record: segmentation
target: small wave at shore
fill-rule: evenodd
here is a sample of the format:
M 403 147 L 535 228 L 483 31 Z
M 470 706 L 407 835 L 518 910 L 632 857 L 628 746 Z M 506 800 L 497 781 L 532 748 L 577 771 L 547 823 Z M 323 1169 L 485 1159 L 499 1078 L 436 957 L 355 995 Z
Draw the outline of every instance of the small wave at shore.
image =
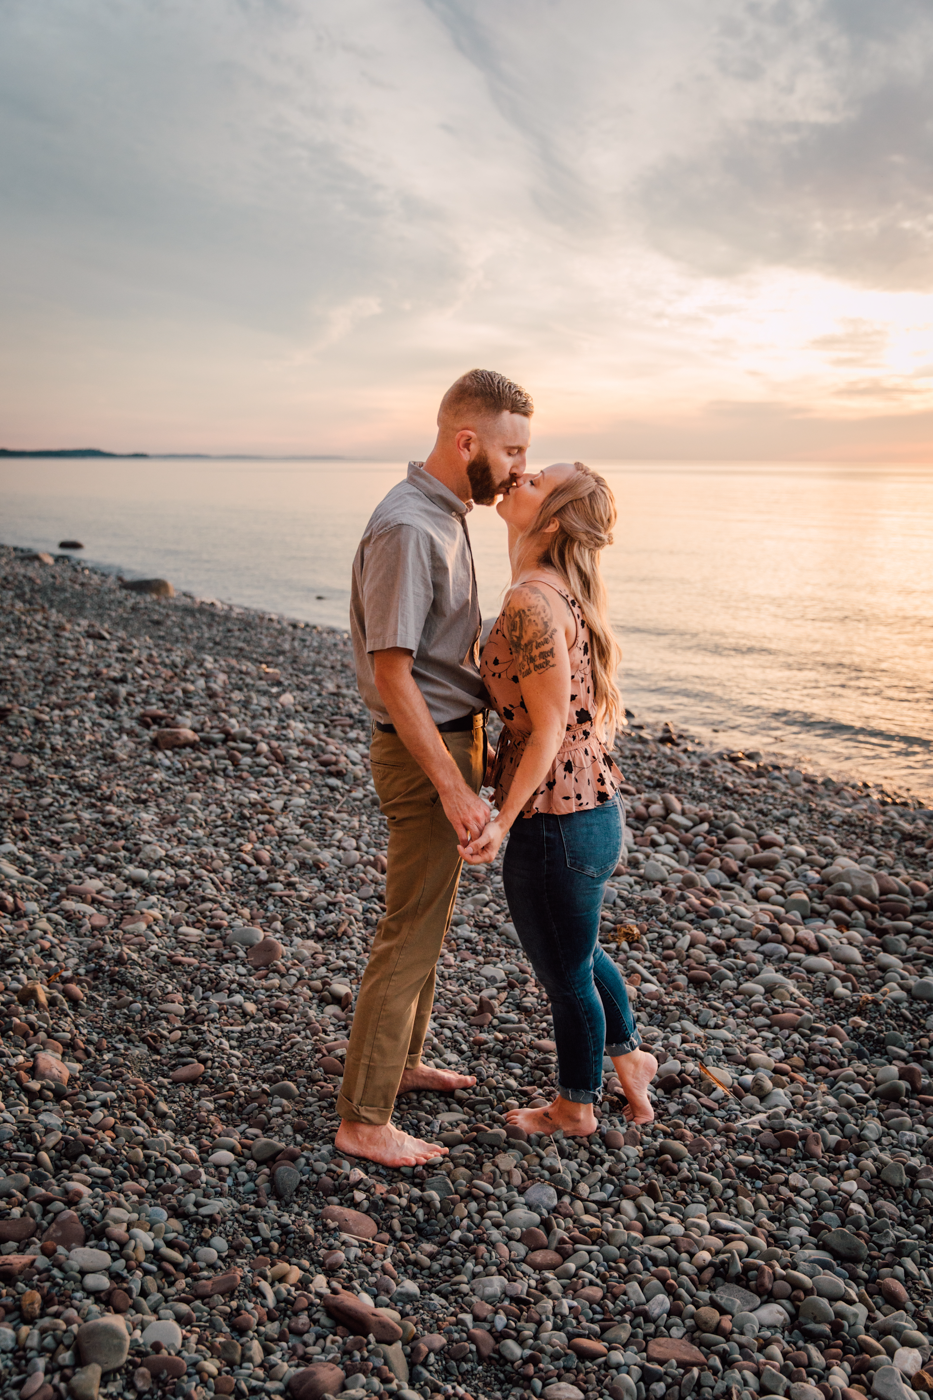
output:
M 747 702 L 724 714 L 721 695 L 687 692 L 673 685 L 649 688 L 626 687 L 626 702 L 636 715 L 669 720 L 675 729 L 693 734 L 712 747 L 746 748 L 754 747 L 802 767 L 887 786 L 892 785 L 919 796 L 933 797 L 933 741 L 925 736 L 898 733 L 882 726 L 854 725 L 796 709 L 752 705 Z
M 933 652 L 929 644 L 929 600 L 933 590 L 933 470 L 889 471 L 876 464 L 663 464 L 602 465 L 621 505 L 617 544 L 605 557 L 612 616 L 624 644 L 623 689 L 631 709 L 664 718 L 714 744 L 759 747 L 816 767 L 923 792 L 931 787 Z M 64 537 L 83 539 L 89 558 L 108 571 L 166 576 L 180 589 L 320 624 L 346 627 L 350 565 L 359 535 L 374 505 L 405 469 L 399 463 L 253 463 L 193 460 L 66 464 L 52 461 L 0 465 L 5 510 L 4 537 L 13 544 L 55 550 Z M 476 509 L 469 518 L 484 614 L 497 613 L 508 574 L 503 527 L 493 511 Z

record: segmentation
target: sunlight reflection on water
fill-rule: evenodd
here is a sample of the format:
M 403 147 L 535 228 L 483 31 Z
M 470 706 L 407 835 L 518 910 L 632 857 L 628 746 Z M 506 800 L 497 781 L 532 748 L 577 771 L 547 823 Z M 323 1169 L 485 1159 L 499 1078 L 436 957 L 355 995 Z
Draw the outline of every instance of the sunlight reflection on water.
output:
M 602 465 L 620 501 L 620 524 L 605 563 L 614 619 L 624 644 L 623 686 L 630 709 L 729 746 L 752 745 L 923 792 L 931 792 L 933 653 L 933 469 L 842 464 L 680 464 Z M 401 464 L 152 459 L 147 461 L 6 460 L 0 463 L 4 542 L 54 550 L 64 537 L 83 539 L 85 562 L 171 579 L 176 588 L 330 625 L 346 626 L 349 571 L 357 540 L 374 505 L 405 471 Z M 504 528 L 493 511 L 477 508 L 469 518 L 485 615 L 496 612 L 507 577 Z

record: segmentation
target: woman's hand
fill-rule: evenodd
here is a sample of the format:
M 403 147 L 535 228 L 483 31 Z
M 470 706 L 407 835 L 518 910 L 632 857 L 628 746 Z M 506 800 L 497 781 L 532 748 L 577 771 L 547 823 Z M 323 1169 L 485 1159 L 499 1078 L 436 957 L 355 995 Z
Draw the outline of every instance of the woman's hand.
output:
M 458 851 L 464 862 L 470 865 L 492 864 L 508 831 L 497 818 L 493 818 L 479 835 L 464 846 L 458 845 Z

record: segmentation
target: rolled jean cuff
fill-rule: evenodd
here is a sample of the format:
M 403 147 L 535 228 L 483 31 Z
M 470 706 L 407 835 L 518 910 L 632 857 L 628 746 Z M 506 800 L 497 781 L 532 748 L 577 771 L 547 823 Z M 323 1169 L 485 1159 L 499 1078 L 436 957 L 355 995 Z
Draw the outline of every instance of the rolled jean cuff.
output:
M 564 1100 L 576 1103 L 587 1103 L 591 1104 L 600 1102 L 602 1095 L 602 1090 L 598 1089 L 594 1091 L 569 1089 L 558 1083 L 557 1092 Z
M 633 1029 L 631 1036 L 625 1041 L 621 1043 L 613 1045 L 607 1045 L 605 1048 L 605 1054 L 610 1058 L 621 1056 L 630 1053 L 639 1047 L 642 1043 L 642 1038 L 637 1029 Z

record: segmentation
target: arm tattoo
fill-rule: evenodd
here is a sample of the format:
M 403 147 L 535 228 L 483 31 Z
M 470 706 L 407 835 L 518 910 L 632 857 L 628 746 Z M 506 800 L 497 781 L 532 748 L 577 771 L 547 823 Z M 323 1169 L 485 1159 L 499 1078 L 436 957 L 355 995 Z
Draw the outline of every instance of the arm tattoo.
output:
M 537 588 L 528 585 L 523 591 L 529 601 L 523 606 L 510 606 L 506 614 L 505 631 L 519 675 L 523 678 L 549 669 L 555 662 L 555 640 L 557 633 L 550 608 L 544 594 Z

